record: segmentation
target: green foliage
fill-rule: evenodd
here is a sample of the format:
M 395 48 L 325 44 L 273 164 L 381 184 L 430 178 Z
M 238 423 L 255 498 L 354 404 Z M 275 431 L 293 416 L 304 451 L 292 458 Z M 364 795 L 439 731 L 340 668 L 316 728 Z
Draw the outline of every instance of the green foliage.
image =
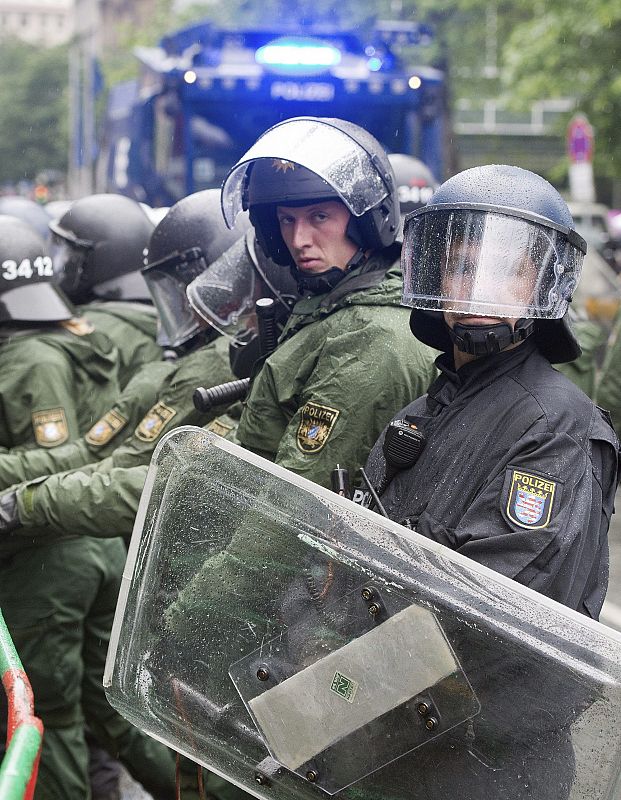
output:
M 506 68 L 504 79 L 505 86 L 511 90 L 515 102 L 527 102 L 543 97 L 576 97 L 576 107 L 586 113 L 596 132 L 595 167 L 597 174 L 609 176 L 621 176 L 621 74 L 619 70 L 621 55 L 621 4 L 614 0 L 547 0 L 544 14 L 536 15 L 537 3 L 530 0 L 533 13 L 531 20 L 516 27 L 508 39 L 504 52 Z
M 33 179 L 37 173 L 44 169 L 66 170 L 68 143 L 67 116 L 67 81 L 68 69 L 66 48 L 41 49 L 10 39 L 4 39 L 0 47 L 0 107 L 4 109 L 0 117 L 0 182 Z
M 138 27 L 130 23 L 117 24 L 117 47 L 107 49 L 101 56 L 102 70 L 107 87 L 136 77 L 138 73 L 138 63 L 133 51 L 136 46 L 156 46 L 160 38 L 165 34 L 174 30 L 179 24 L 179 18 L 172 12 L 173 0 L 155 0 L 153 11 L 144 25 Z

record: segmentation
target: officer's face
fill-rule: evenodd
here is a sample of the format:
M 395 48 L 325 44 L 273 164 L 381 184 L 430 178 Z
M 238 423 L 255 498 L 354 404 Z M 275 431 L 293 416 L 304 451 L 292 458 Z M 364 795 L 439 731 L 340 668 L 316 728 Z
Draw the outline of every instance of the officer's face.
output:
M 452 328 L 456 322 L 482 325 L 501 322 L 507 322 L 513 326 L 519 317 L 502 316 L 494 314 L 494 310 L 523 307 L 525 311 L 532 305 L 537 272 L 532 262 L 527 258 L 520 259 L 509 268 L 506 267 L 506 255 L 502 252 L 495 252 L 490 247 L 484 252 L 471 245 L 464 246 L 463 241 L 455 240 L 448 256 L 442 280 L 442 293 L 449 301 L 457 301 L 465 307 L 469 305 L 479 313 L 469 313 L 443 312 L 447 323 Z M 490 316 L 483 315 L 486 308 L 490 309 Z
M 300 207 L 277 206 L 277 216 L 282 237 L 299 270 L 308 273 L 320 273 L 334 267 L 344 270 L 359 248 L 346 236 L 346 229 L 351 215 L 344 205 L 337 201 L 326 201 Z

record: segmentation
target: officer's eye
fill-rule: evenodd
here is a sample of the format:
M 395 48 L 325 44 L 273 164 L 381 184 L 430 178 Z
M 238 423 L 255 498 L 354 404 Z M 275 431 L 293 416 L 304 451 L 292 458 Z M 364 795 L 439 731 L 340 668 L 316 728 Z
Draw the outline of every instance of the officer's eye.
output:
M 313 214 L 313 219 L 319 222 L 322 222 L 328 219 L 329 217 L 328 213 L 323 211 L 318 211 Z
M 288 215 L 279 215 L 278 217 L 278 221 L 280 226 L 287 225 L 289 225 L 293 223 L 293 217 Z

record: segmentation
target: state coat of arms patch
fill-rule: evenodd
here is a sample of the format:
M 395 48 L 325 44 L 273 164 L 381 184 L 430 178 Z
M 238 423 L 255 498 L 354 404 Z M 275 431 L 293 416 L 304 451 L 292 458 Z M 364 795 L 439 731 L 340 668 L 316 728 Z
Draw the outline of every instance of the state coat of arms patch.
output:
M 145 442 L 151 442 L 158 438 L 158 437 L 170 419 L 176 415 L 177 411 L 164 403 L 160 401 L 153 406 L 141 421 L 135 431 L 135 436 L 139 439 Z
M 508 497 L 506 503 L 505 512 L 508 519 L 520 527 L 530 529 L 539 529 L 547 527 L 550 523 L 555 496 L 557 494 L 558 482 L 547 478 L 517 469 L 509 469 L 510 479 L 508 486 Z
M 112 409 L 96 422 L 85 435 L 86 442 L 95 447 L 100 447 L 108 443 L 118 432 L 124 428 L 128 421 L 125 417 L 115 410 Z
M 32 421 L 34 432 L 36 442 L 38 446 L 50 448 L 55 447 L 67 441 L 69 437 L 69 433 L 66 415 L 63 407 L 35 412 L 32 413 Z
M 338 410 L 312 402 L 308 402 L 302 407 L 296 440 L 298 448 L 304 453 L 310 454 L 318 452 L 324 447 L 332 431 L 340 413 Z

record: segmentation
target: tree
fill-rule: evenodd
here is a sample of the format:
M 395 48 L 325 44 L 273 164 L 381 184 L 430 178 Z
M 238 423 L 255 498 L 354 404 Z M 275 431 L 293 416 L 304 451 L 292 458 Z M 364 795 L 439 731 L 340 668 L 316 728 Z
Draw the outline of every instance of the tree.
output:
M 15 182 L 22 179 L 32 180 L 37 173 L 45 169 L 66 170 L 68 133 L 67 128 L 67 49 L 63 47 L 44 49 L 9 39 L 4 39 L 0 48 L 0 105 L 5 111 L 0 117 L 0 182 Z
M 544 97 L 575 96 L 577 108 L 586 113 L 596 131 L 595 170 L 599 175 L 621 176 L 621 74 L 619 70 L 621 55 L 621 4 L 616 0 L 546 0 L 544 13 L 538 14 L 538 0 L 529 0 L 533 13 L 530 19 L 515 27 L 504 48 L 505 65 L 504 85 L 510 88 L 516 102 L 527 102 Z

